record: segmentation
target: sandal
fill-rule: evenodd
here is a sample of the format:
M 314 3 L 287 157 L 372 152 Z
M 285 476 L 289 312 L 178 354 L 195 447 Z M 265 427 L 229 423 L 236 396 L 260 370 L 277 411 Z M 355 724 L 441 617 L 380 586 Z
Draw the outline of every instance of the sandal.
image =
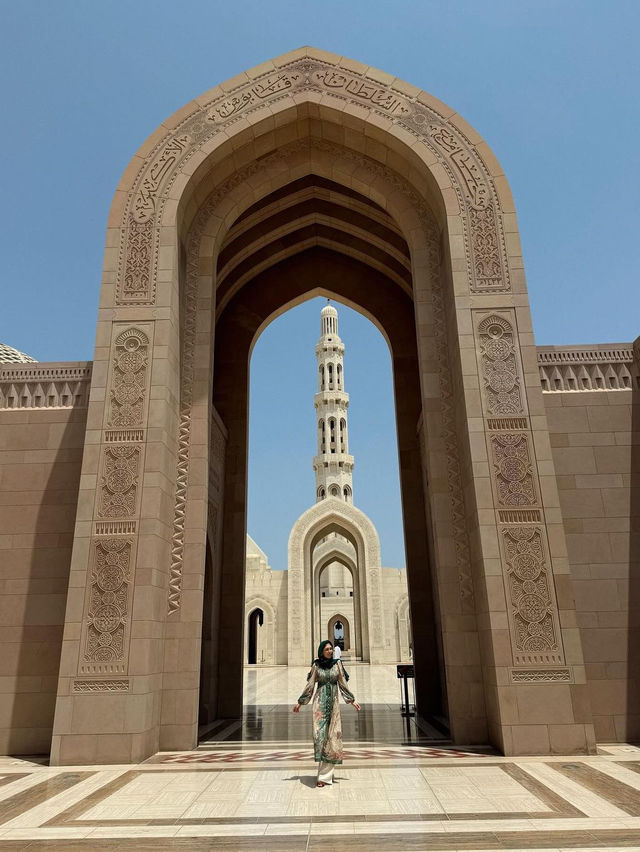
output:
M 318 781 L 315 786 L 320 788 L 325 786 L 325 783 L 323 782 Z

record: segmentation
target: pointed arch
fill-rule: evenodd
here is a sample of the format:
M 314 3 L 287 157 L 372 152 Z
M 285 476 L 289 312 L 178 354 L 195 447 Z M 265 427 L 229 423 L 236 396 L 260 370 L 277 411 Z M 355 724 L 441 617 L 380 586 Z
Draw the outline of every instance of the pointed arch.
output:
M 307 46 L 283 55 L 197 98 L 163 123 L 138 150 L 119 183 L 109 217 L 91 393 L 91 422 L 83 461 L 80 502 L 87 514 L 76 528 L 63 646 L 68 664 L 61 669 L 51 763 L 67 761 L 78 743 L 65 720 L 90 713 L 92 696 L 74 692 L 74 677 L 95 664 L 84 659 L 90 620 L 83 615 L 94 585 L 96 548 L 106 524 L 94 492 L 111 453 L 133 447 L 126 517 L 110 519 L 131 536 L 130 590 L 137 620 L 162 625 L 149 640 L 134 629 L 126 634 L 117 672 L 130 691 L 120 696 L 132 725 L 123 732 L 134 763 L 156 748 L 192 748 L 197 738 L 197 719 L 173 718 L 178 700 L 196 708 L 209 490 L 218 490 L 225 521 L 220 549 L 221 634 L 234 640 L 220 661 L 219 715 L 237 716 L 242 698 L 243 614 L 238 577 L 244 563 L 247 363 L 254 340 L 271 318 L 314 291 L 340 297 L 370 316 L 392 348 L 411 604 L 434 626 L 441 611 L 446 670 L 458 689 L 451 690 L 452 730 L 457 742 L 485 741 L 489 730 L 496 746 L 510 752 L 526 749 L 526 720 L 511 720 L 512 697 L 531 687 L 510 678 L 517 658 L 519 635 L 491 625 L 515 624 L 510 575 L 502 560 L 512 532 L 496 487 L 492 431 L 513 428 L 488 418 L 476 343 L 478 310 L 509 312 L 530 412 L 543 411 L 537 372 L 530 365 L 530 321 L 514 207 L 506 179 L 490 148 L 456 112 L 426 93 L 374 69 Z M 155 330 L 142 402 L 127 431 L 108 428 L 108 407 L 113 396 L 117 334 L 142 320 Z M 532 423 L 527 413 L 515 437 L 529 447 L 527 476 L 545 483 L 531 512 L 543 545 L 543 572 L 555 618 L 554 565 L 563 566 L 566 555 L 550 458 L 539 467 Z M 537 687 L 541 706 L 554 688 L 571 708 L 571 679 L 584 661 L 568 618 L 554 634 L 550 654 L 569 679 Z M 592 727 L 573 715 L 566 721 L 578 751 L 591 749 Z M 420 634 L 414 618 L 416 653 L 429 669 L 434 635 Z M 210 427 L 215 406 L 230 433 L 224 448 L 215 445 Z M 342 518 L 368 562 L 374 564 L 354 517 Z M 149 701 L 146 728 L 140 732 L 134 705 L 143 690 Z M 210 482 L 210 465 L 217 452 L 224 462 L 215 469 L 221 483 Z M 166 613 L 158 605 L 158 580 L 166 585 Z M 589 381 L 603 389 L 612 378 L 593 373 Z M 543 665 L 542 651 L 529 654 L 531 664 Z M 129 672 L 129 658 L 150 661 Z M 107 753 L 105 734 L 95 730 L 102 752 Z M 184 659 L 173 653 L 176 643 L 186 649 Z M 426 691 L 417 702 L 426 707 L 432 698 Z M 488 619 L 484 601 L 497 608 Z M 163 657 L 163 678 L 155 677 Z

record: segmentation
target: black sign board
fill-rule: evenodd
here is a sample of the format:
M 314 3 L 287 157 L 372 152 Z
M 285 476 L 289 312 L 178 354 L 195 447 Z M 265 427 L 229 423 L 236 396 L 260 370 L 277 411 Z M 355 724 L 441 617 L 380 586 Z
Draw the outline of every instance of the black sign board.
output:
M 415 678 L 414 667 L 413 665 L 406 664 L 402 665 L 397 665 L 397 678 Z

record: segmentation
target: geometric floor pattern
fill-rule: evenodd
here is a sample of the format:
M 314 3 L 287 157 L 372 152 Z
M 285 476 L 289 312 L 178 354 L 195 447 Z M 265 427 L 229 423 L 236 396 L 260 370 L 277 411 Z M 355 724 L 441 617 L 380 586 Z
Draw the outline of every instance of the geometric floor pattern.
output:
M 53 768 L 8 758 L 0 764 L 0 849 L 61 850 L 183 849 L 188 850 L 409 850 L 640 849 L 640 748 L 611 746 L 596 757 L 503 758 L 498 756 L 416 757 L 378 755 L 363 762 L 357 756 L 337 769 L 334 787 L 315 788 L 315 765 L 311 758 L 267 764 L 251 759 L 251 749 L 246 750 L 242 764 L 210 764 L 204 751 L 200 760 L 182 766 L 159 759 L 136 766 Z
M 276 852 L 399 850 L 619 850 L 640 849 L 640 748 L 632 745 L 601 745 L 597 756 L 500 757 L 487 749 L 449 748 L 438 731 L 399 716 L 397 685 L 386 671 L 353 667 L 351 684 L 363 707 L 363 715 L 343 707 L 346 753 L 332 787 L 316 788 L 310 740 L 311 713 L 291 718 L 290 707 L 299 691 L 299 676 L 286 671 L 251 672 L 247 679 L 245 718 L 214 724 L 197 750 L 162 753 L 137 766 L 48 767 L 44 760 L 0 758 L 0 850 L 191 850 L 272 850 Z

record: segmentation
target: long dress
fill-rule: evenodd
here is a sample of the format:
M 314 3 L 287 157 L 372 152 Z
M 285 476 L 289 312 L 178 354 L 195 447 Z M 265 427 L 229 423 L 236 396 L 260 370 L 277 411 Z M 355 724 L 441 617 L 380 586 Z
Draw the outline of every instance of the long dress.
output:
M 308 704 L 313 694 L 313 715 L 314 759 L 320 764 L 318 779 L 330 783 L 334 765 L 342 763 L 344 749 L 343 746 L 339 699 L 341 693 L 346 702 L 351 703 L 355 701 L 355 697 L 348 688 L 342 663 L 338 661 L 331 668 L 323 669 L 314 663 L 305 689 L 297 701 L 301 705 Z

